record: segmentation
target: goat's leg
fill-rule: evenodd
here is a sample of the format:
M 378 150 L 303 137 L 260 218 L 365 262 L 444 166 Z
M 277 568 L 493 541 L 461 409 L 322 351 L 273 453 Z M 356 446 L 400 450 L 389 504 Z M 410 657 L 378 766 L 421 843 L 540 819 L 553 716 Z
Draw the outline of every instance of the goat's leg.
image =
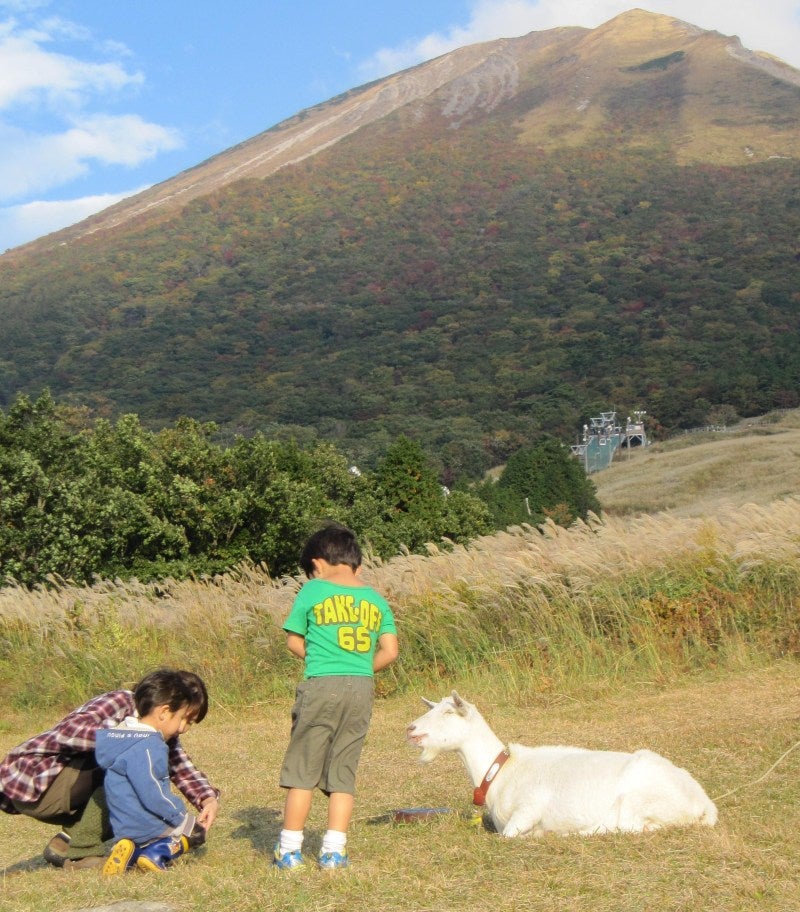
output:
M 648 814 L 648 796 L 633 792 L 620 795 L 614 803 L 612 811 L 613 817 L 612 830 L 631 833 L 652 831 L 659 828 L 661 824 L 657 817 Z
M 537 829 L 536 823 L 531 817 L 530 811 L 518 811 L 513 813 L 501 831 L 501 835 L 506 838 L 512 838 L 521 835 L 527 834 Z

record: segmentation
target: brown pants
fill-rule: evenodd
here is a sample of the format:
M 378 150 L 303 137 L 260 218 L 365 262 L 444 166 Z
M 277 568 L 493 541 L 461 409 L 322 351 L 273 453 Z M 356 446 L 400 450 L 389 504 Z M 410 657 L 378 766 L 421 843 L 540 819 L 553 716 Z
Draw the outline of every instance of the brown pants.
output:
M 72 759 L 56 777 L 41 797 L 36 802 L 26 802 L 14 801 L 14 806 L 20 813 L 38 820 L 60 826 L 68 826 L 76 822 L 81 816 L 93 792 L 102 784 L 104 773 L 97 765 L 92 755 L 84 755 Z

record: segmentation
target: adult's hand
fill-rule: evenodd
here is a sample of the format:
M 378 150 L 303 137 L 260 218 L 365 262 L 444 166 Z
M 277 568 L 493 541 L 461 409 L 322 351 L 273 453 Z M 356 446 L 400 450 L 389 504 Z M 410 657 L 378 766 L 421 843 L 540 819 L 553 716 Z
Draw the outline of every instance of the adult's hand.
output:
M 198 823 L 207 830 L 212 826 L 217 816 L 219 809 L 219 800 L 215 797 L 208 797 L 203 803 L 197 818 Z

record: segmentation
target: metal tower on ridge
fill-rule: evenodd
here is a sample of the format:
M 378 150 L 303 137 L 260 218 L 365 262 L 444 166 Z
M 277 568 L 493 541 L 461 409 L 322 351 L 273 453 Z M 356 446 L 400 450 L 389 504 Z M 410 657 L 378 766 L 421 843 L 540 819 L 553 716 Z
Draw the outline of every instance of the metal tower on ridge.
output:
M 628 415 L 624 429 L 616 422 L 616 411 L 602 412 L 599 417 L 590 418 L 590 423 L 584 425 L 581 442 L 571 446 L 572 453 L 581 460 L 588 475 L 606 468 L 610 465 L 615 454 L 620 447 L 648 446 L 648 442 L 644 426 L 644 418 L 647 413 L 643 410 L 635 410 L 632 418 Z

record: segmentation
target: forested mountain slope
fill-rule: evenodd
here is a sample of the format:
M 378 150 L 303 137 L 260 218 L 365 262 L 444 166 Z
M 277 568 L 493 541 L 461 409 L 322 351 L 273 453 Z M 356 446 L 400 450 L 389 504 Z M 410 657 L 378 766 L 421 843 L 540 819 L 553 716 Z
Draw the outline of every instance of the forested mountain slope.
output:
M 333 438 L 353 459 L 369 461 L 400 431 L 423 441 L 449 477 L 476 474 L 545 430 L 570 436 L 588 414 L 644 406 L 664 427 L 699 423 L 712 404 L 727 403 L 746 415 L 800 402 L 800 247 L 800 73 L 777 60 L 748 52 L 734 39 L 635 9 L 596 29 L 563 28 L 466 48 L 329 101 L 82 224 L 0 256 L 0 409 L 20 391 L 36 394 L 42 387 L 101 416 L 133 411 L 155 427 L 185 415 L 218 422 L 225 433 L 262 431 Z

